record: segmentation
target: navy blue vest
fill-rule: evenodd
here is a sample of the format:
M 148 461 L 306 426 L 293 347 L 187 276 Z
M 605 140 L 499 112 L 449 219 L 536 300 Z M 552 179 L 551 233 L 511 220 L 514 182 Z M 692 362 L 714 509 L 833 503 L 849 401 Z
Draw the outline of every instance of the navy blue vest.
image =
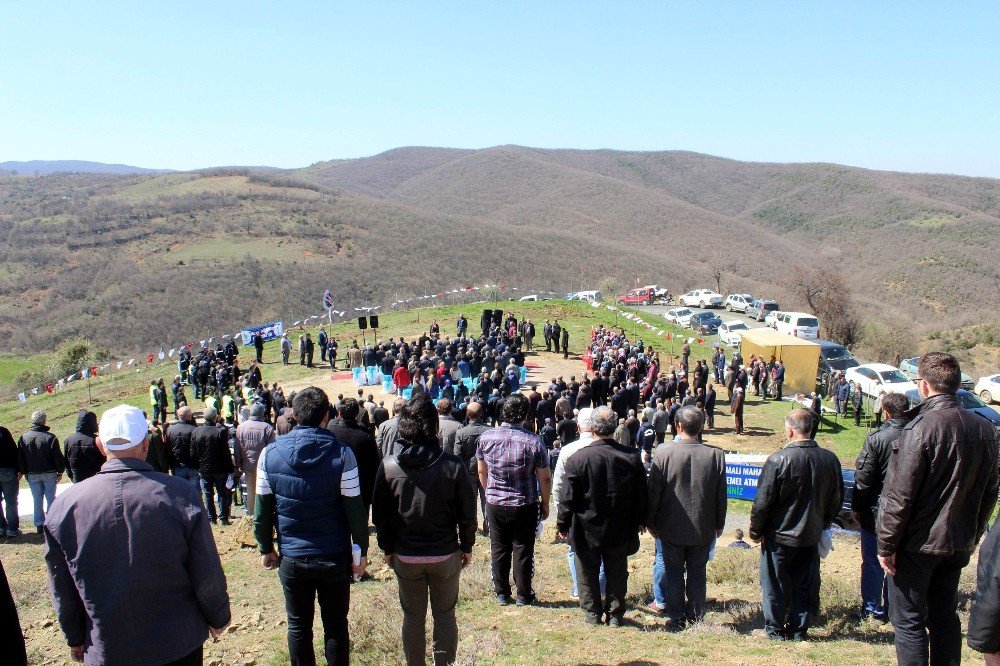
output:
M 351 558 L 351 535 L 347 517 L 342 501 L 340 484 L 348 448 L 340 443 L 332 433 L 325 429 L 298 426 L 286 435 L 281 436 L 265 450 L 264 468 L 272 491 L 277 501 L 278 522 L 277 527 L 278 546 L 282 555 L 294 558 Z

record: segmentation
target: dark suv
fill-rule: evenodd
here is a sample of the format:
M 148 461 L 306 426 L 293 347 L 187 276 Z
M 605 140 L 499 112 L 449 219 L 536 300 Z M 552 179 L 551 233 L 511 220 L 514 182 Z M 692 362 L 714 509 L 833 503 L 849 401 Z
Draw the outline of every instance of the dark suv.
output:
M 842 345 L 826 340 L 817 340 L 821 351 L 817 376 L 817 389 L 824 395 L 829 395 L 828 385 L 834 372 L 838 371 L 842 373 L 846 370 L 861 365 L 847 348 Z
M 746 308 L 745 313 L 748 317 L 752 318 L 759 322 L 763 322 L 768 312 L 778 310 L 779 306 L 778 302 L 771 300 L 756 299 L 749 304 Z

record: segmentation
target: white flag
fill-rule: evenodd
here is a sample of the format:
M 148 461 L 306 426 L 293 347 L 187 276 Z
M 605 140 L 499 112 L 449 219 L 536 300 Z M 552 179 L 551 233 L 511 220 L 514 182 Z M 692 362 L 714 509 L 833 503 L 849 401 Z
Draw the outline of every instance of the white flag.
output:
M 175 354 L 176 350 L 175 348 L 171 348 L 173 349 L 169 350 L 168 356 L 172 358 L 173 355 Z
M 37 395 L 39 391 L 39 388 L 33 388 L 31 391 L 33 395 Z
M 137 359 L 133 358 L 128 361 L 128 365 L 130 366 L 134 364 L 136 360 Z
M 117 369 L 121 369 L 123 365 L 123 361 L 118 361 L 116 364 Z
M 18 394 L 18 398 L 21 403 L 25 403 L 26 401 L 26 396 L 24 392 L 22 392 Z
M 165 358 L 165 351 L 161 348 L 158 355 L 159 360 L 163 361 Z
M 205 346 L 205 342 L 206 342 L 204 339 L 200 341 L 200 346 L 203 347 Z

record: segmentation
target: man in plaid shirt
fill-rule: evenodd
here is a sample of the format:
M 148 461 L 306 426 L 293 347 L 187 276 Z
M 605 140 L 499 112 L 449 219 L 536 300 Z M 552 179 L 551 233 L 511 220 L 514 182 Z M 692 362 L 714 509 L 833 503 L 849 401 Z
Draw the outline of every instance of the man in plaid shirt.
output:
M 481 434 L 477 451 L 478 471 L 481 485 L 486 489 L 486 509 L 491 541 L 491 571 L 498 602 L 503 606 L 511 603 L 510 573 L 513 559 L 513 576 L 517 591 L 516 605 L 530 605 L 536 601 L 532 587 L 533 559 L 536 530 L 540 514 L 542 521 L 548 516 L 551 487 L 551 476 L 547 451 L 540 437 L 526 430 L 523 425 L 529 414 L 529 401 L 524 395 L 515 392 L 502 403 L 502 424 Z

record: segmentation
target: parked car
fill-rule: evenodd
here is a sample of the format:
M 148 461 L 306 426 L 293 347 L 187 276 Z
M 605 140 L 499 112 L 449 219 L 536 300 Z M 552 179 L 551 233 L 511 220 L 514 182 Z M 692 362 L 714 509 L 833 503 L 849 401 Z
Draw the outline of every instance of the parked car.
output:
M 817 378 L 817 385 L 822 393 L 827 393 L 826 388 L 833 373 L 837 371 L 843 372 L 850 368 L 858 367 L 860 363 L 847 348 L 842 345 L 826 340 L 816 340 L 820 347 L 820 357 Z
M 722 342 L 733 347 L 738 347 L 741 340 L 743 331 L 750 330 L 748 325 L 744 322 L 732 321 L 728 321 L 719 325 L 718 330 L 719 337 Z
M 723 297 L 710 289 L 700 289 L 691 291 L 680 297 L 679 303 L 684 306 L 705 308 L 714 307 L 721 307 L 723 303 Z
M 724 306 L 727 311 L 734 312 L 732 311 L 746 312 L 747 308 L 754 299 L 750 294 L 729 294 L 724 301 Z
M 958 400 L 963 408 L 981 415 L 991 421 L 996 428 L 1000 429 L 1000 412 L 990 407 L 987 403 L 974 393 L 965 389 L 961 389 L 957 393 Z
M 904 359 L 900 364 L 899 368 L 902 373 L 913 380 L 918 376 L 918 370 L 919 356 L 914 358 Z M 975 389 L 975 383 L 970 376 L 963 372 L 961 375 L 961 387 L 967 391 L 971 391 Z
M 536 302 L 539 300 L 537 295 L 527 295 L 529 296 L 524 296 L 518 299 L 520 303 L 521 302 Z
M 860 530 L 860 526 L 854 519 L 852 509 L 852 500 L 856 482 L 855 479 L 855 469 L 842 469 L 842 476 L 844 484 L 844 493 L 841 508 L 837 516 L 834 520 L 834 524 L 841 529 L 856 531 Z
M 865 395 L 874 398 L 879 394 L 880 389 L 890 392 L 904 394 L 908 397 L 913 404 L 919 402 L 919 395 L 916 384 L 904 375 L 899 369 L 887 364 L 877 363 L 870 363 L 847 369 L 845 374 L 852 391 L 857 387 Z
M 718 332 L 718 328 L 722 321 L 720 317 L 710 312 L 704 312 L 695 314 L 691 317 L 688 323 L 688 327 L 694 331 L 703 335 L 714 335 Z
M 988 404 L 995 402 L 1000 402 L 1000 374 L 981 377 L 974 387 L 974 391 L 978 394 L 981 399 Z
M 784 314 L 783 312 L 776 310 L 771 311 L 767 312 L 762 322 L 768 327 L 773 329 L 776 328 L 777 318 Z
M 592 290 L 587 291 L 583 291 L 572 293 L 567 295 L 564 300 L 577 300 L 593 302 L 597 302 L 602 299 L 602 295 L 600 291 Z
M 819 330 L 820 324 L 818 319 L 814 316 L 806 313 L 796 312 L 784 312 L 776 319 L 775 328 L 778 332 L 804 339 L 810 340 L 814 340 L 818 339 Z
M 653 304 L 655 297 L 655 293 L 653 289 L 649 287 L 643 287 L 630 290 L 618 300 L 620 305 L 630 305 L 634 306 L 649 305 Z
M 664 318 L 669 322 L 682 326 L 687 326 L 689 319 L 695 313 L 690 308 L 682 307 L 669 310 L 664 314 Z
M 754 299 L 745 309 L 745 314 L 749 317 L 754 319 L 759 322 L 764 322 L 768 313 L 779 310 L 779 306 L 778 302 L 772 300 Z

